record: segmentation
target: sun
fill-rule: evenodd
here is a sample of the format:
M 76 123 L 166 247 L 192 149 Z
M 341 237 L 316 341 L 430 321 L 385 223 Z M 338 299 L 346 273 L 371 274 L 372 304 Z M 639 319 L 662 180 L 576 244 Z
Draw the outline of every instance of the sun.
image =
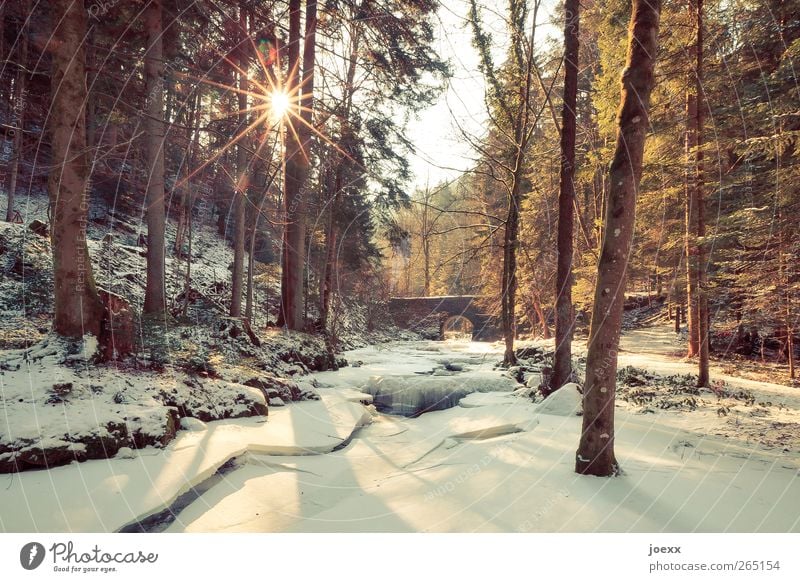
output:
M 286 115 L 290 107 L 290 99 L 288 94 L 283 91 L 276 91 L 272 93 L 271 100 L 271 107 L 272 115 L 275 120 L 280 120 Z

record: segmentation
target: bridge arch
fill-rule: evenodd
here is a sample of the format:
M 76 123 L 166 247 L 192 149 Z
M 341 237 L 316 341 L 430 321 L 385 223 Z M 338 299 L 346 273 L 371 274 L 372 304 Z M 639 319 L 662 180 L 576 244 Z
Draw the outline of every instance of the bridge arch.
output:
M 481 297 L 475 296 L 438 296 L 434 297 L 399 297 L 390 299 L 389 310 L 396 325 L 401 328 L 416 331 L 428 339 L 440 340 L 444 338 L 445 326 L 448 320 L 456 316 L 466 318 L 472 325 L 472 338 L 476 341 L 495 341 L 502 337 L 501 328 L 497 317 L 483 312 Z
M 468 335 L 471 340 L 474 336 L 475 332 L 475 324 L 469 317 L 459 314 L 445 316 L 442 320 L 440 335 L 442 340 L 455 339 L 460 339 Z

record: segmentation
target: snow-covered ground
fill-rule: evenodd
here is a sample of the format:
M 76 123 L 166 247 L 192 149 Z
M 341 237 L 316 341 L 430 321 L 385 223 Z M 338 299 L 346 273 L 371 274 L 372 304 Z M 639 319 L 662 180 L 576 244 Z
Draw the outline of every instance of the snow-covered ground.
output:
M 0 481 L 0 529 L 7 531 L 115 531 L 141 520 L 152 531 L 620 531 L 800 532 L 800 451 L 782 446 L 772 448 L 736 435 L 714 436 L 714 428 L 730 419 L 705 408 L 647 411 L 624 401 L 617 408 L 617 456 L 625 474 L 609 479 L 579 476 L 572 471 L 581 425 L 579 395 L 574 385 L 557 392 L 545 401 L 533 402 L 493 365 L 500 359 L 500 346 L 475 343 L 408 342 L 348 352 L 349 361 L 362 364 L 316 375 L 321 401 L 298 402 L 270 412 L 269 418 L 217 421 L 183 432 L 164 449 L 142 449 L 131 456 L 5 476 Z M 404 401 L 414 398 L 414 386 L 436 387 L 437 382 L 470 386 L 459 405 L 412 418 L 378 413 L 370 404 L 382 385 L 404 386 Z M 751 389 L 787 406 L 768 408 L 775 422 L 794 422 L 798 403 L 791 388 L 763 384 Z M 666 365 L 657 354 L 637 355 L 638 367 Z M 178 517 L 146 519 L 171 505 Z

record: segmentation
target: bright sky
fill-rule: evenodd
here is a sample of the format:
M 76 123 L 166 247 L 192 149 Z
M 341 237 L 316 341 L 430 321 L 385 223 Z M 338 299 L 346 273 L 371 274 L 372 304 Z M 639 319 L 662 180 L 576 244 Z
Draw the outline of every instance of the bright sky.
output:
M 440 24 L 438 33 L 437 46 L 440 55 L 451 62 L 453 76 L 446 91 L 435 105 L 419 113 L 419 119 L 409 123 L 409 137 L 416 146 L 418 154 L 411 159 L 414 186 L 421 188 L 454 178 L 471 166 L 474 154 L 461 136 L 461 129 L 478 137 L 484 132 L 486 117 L 484 102 L 484 81 L 478 69 L 478 58 L 472 43 L 472 32 L 466 21 L 470 3 L 466 0 L 442 0 L 439 9 Z M 560 24 L 550 25 L 551 13 L 557 0 L 544 0 L 538 16 L 537 38 L 541 39 L 561 37 Z M 484 22 L 490 29 L 496 42 L 501 41 L 505 30 L 504 23 L 497 15 L 492 16 L 492 11 L 505 9 L 505 2 L 496 3 L 484 1 L 486 8 L 482 13 Z M 536 41 L 539 47 L 543 47 L 543 42 Z

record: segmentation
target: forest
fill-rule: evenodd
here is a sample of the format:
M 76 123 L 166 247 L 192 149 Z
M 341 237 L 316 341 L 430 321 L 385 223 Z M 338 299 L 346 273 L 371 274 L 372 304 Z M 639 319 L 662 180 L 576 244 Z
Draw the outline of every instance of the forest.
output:
M 794 0 L 85 0 L 2 0 L 0 10 L 0 381 L 0 472 L 17 476 L 0 495 L 0 531 L 800 531 L 796 470 L 800 465 L 800 329 L 800 83 L 800 2 Z M 92 516 L 60 506 L 63 490 L 89 496 Z M 129 479 L 101 493 L 78 483 L 107 483 L 109 472 Z M 59 505 L 58 511 L 22 503 L 33 491 Z M 532 482 L 549 492 L 538 501 L 523 494 Z M 710 511 L 706 486 L 723 490 Z M 650 494 L 667 500 L 661 508 L 643 501 Z M 651 474 L 663 464 L 680 478 Z M 616 510 L 633 497 L 631 513 Z

